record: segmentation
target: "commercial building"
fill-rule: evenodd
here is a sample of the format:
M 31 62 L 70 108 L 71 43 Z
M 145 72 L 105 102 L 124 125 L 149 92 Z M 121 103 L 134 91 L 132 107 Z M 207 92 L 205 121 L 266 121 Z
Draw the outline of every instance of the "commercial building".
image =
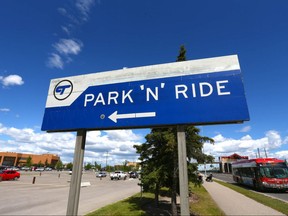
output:
M 48 164 L 53 167 L 57 164 L 56 163 L 60 160 L 60 157 L 58 155 L 54 154 L 43 154 L 39 155 L 35 154 L 28 154 L 12 152 L 0 152 L 0 166 L 13 166 L 22 167 L 26 165 L 27 161 L 27 160 L 30 156 L 32 164 Z
M 248 159 L 248 156 L 241 156 L 235 153 L 229 156 L 223 156 L 219 157 L 220 172 L 225 173 L 232 173 L 232 162 L 234 162 L 238 160 L 244 159 Z
M 141 165 L 137 162 L 127 162 L 127 166 L 135 167 L 135 168 L 140 166 Z

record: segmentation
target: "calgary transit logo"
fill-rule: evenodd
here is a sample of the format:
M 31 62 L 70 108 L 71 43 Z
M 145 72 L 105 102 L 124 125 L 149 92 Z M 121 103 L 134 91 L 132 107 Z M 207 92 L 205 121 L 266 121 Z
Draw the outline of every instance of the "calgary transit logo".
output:
M 69 80 L 63 80 L 61 81 L 55 86 L 54 91 L 53 93 L 55 98 L 58 100 L 64 100 L 70 96 L 73 90 L 73 85 L 71 81 Z

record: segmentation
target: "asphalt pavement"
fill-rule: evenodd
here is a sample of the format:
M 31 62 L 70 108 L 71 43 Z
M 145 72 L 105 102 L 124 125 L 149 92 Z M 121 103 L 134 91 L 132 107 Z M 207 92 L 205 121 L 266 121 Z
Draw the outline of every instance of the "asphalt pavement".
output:
M 237 216 L 242 215 L 250 215 L 248 216 L 255 215 L 270 216 L 275 215 L 280 216 L 284 215 L 284 214 L 264 205 L 239 193 L 216 182 L 204 182 L 204 184 L 203 185 L 213 199 L 226 215 L 232 216 L 233 215 Z
M 19 180 L 15 181 L 4 181 L 0 182 L 0 216 L 5 215 L 9 216 L 16 215 L 20 215 L 24 216 L 31 215 L 37 216 L 42 215 L 54 215 L 52 216 L 66 215 L 69 193 L 71 176 L 66 171 L 60 172 L 53 171 L 37 172 L 21 172 L 21 176 Z M 94 172 L 90 171 L 84 171 L 82 177 L 81 188 L 79 204 L 78 215 L 85 215 L 90 212 L 118 201 L 122 200 L 140 192 L 139 181 L 138 179 L 117 180 L 111 180 L 108 176 L 101 179 L 96 177 Z M 36 180 L 32 183 L 35 176 Z

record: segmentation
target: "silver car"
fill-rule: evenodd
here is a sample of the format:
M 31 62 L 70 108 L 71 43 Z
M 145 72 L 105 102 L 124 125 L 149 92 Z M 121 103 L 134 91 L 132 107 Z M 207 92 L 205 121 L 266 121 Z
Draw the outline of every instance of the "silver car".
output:
M 108 175 L 104 172 L 100 172 L 96 174 L 96 177 L 101 178 L 102 177 L 106 177 Z

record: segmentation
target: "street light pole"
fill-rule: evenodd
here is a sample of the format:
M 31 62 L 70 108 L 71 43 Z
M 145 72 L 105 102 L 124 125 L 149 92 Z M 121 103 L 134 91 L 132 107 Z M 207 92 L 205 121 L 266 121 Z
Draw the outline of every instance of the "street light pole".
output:
M 107 163 L 108 151 L 106 153 L 106 165 L 105 168 L 107 172 Z

